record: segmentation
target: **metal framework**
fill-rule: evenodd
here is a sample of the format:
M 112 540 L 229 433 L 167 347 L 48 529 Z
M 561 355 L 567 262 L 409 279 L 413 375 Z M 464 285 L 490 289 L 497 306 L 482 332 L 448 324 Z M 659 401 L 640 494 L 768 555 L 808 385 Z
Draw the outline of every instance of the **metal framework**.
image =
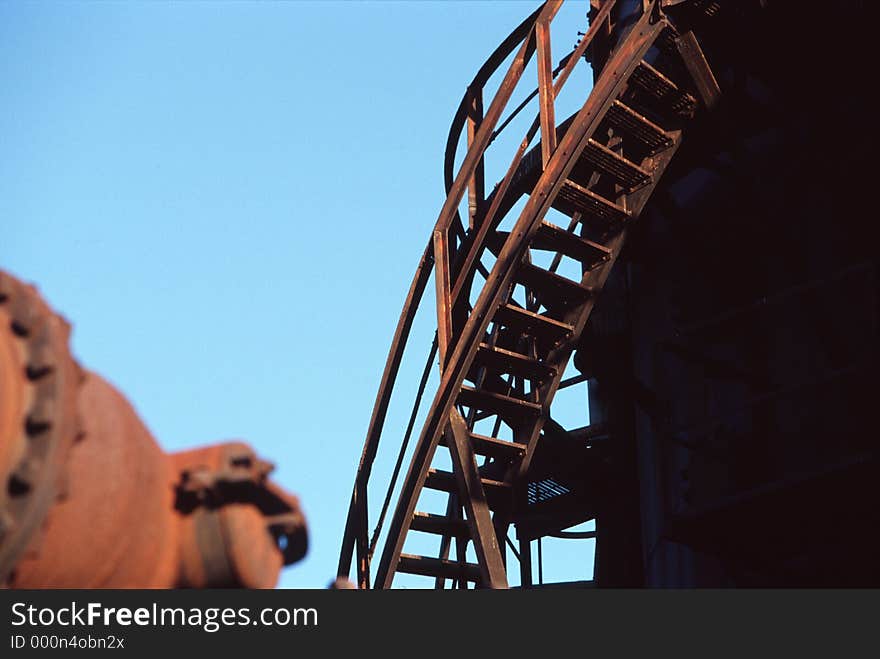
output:
M 448 194 L 417 269 L 395 333 L 368 430 L 349 509 L 338 574 L 346 577 L 355 556 L 358 588 L 390 588 L 397 571 L 430 576 L 440 588 L 450 579 L 456 587 L 507 588 L 506 543 L 519 560 L 523 586 L 532 584 L 529 540 L 555 534 L 591 516 L 583 499 L 556 483 L 535 457 L 548 446 L 585 447 L 603 431 L 595 426 L 568 432 L 552 420 L 550 410 L 556 391 L 585 378 L 562 379 L 597 299 L 625 243 L 628 229 L 643 209 L 697 111 L 714 106 L 720 92 L 693 30 L 692 21 L 714 21 L 718 3 L 645 0 L 632 14 L 628 4 L 612 0 L 590 2 L 589 26 L 576 47 L 553 68 L 551 27 L 562 2 L 547 1 L 508 36 L 479 71 L 461 103 L 450 132 L 445 165 Z M 433 270 L 435 284 L 440 382 L 416 442 L 375 571 L 371 567 L 379 528 L 370 540 L 367 512 L 367 487 L 393 389 L 413 320 Z M 537 90 L 526 99 L 538 98 L 538 114 L 492 193 L 485 195 L 484 155 L 488 147 L 525 103 L 502 122 L 502 115 L 517 86 L 534 85 L 522 76 L 533 55 L 537 65 Z M 577 114 L 558 122 L 555 102 L 575 66 L 584 59 L 592 63 L 595 84 Z M 437 535 L 440 540 L 436 557 L 404 554 L 404 541 L 413 532 Z M 448 493 L 446 515 L 428 514 L 417 509 L 424 488 Z M 484 113 L 483 98 L 488 79 L 512 53 L 514 58 Z M 673 21 L 664 10 L 670 5 L 692 5 L 688 22 Z M 528 198 L 508 232 L 498 228 L 525 194 Z M 456 173 L 454 166 L 456 145 L 466 132 L 468 149 Z M 577 263 L 580 280 L 559 274 L 564 258 Z M 566 227 L 545 220 L 551 208 L 569 217 Z M 448 451 L 452 472 L 436 468 L 439 450 Z M 511 526 L 518 528 L 519 553 L 507 537 Z M 477 433 L 475 426 L 490 419 L 491 435 Z M 467 194 L 468 217 L 463 221 L 458 210 Z M 469 542 L 477 562 L 465 560 Z

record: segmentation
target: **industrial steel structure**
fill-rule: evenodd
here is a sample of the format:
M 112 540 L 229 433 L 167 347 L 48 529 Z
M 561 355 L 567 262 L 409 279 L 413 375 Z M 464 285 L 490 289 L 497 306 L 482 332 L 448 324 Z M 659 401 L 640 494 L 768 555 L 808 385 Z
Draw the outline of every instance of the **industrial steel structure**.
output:
M 408 291 L 378 390 L 348 510 L 335 587 L 390 588 L 401 574 L 437 588 L 712 586 L 859 586 L 880 584 L 880 510 L 874 488 L 880 474 L 873 405 L 880 333 L 880 244 L 874 238 L 871 194 L 878 141 L 871 88 L 873 19 L 869 3 L 853 0 L 815 5 L 791 0 L 591 0 L 583 5 L 582 33 L 560 21 L 561 0 L 548 0 L 511 32 L 476 73 L 452 121 L 444 166 L 447 196 Z M 0 587 L 271 587 L 281 567 L 305 555 L 307 529 L 296 499 L 268 479 L 272 467 L 239 441 L 169 455 L 163 452 L 123 396 L 99 376 L 82 370 L 68 351 L 69 325 L 46 305 L 34 288 L 0 272 L 0 530 Z M 413 322 L 433 275 L 437 327 L 406 428 L 387 478 L 374 478 L 374 468 Z M 592 577 L 544 584 L 542 542 L 547 538 L 596 541 Z M 560 421 L 559 393 L 578 389 L 583 423 Z M 437 390 L 424 397 L 436 361 L 440 363 Z M 560 42 L 575 47 L 554 63 Z M 593 86 L 572 84 L 584 69 Z M 563 98 L 573 101 L 574 113 L 564 117 Z M 524 118 L 525 136 L 509 135 Z
M 274 587 L 282 567 L 304 557 L 307 545 L 306 523 L 296 498 L 267 479 L 273 465 L 259 459 L 245 443 L 230 442 L 172 454 L 163 452 L 123 395 L 97 374 L 82 370 L 69 352 L 69 324 L 44 303 L 36 289 L 0 271 L 0 477 L 5 485 L 0 491 L 0 587 L 29 588 L 69 588 Z
M 561 2 L 549 0 L 528 17 L 493 53 L 470 84 L 451 126 L 445 166 L 448 194 L 409 290 L 380 384 L 348 512 L 338 574 L 348 576 L 354 559 L 358 588 L 390 588 L 397 572 L 425 576 L 433 586 L 507 588 L 514 570 L 522 587 L 536 586 L 531 551 L 536 538 L 597 536 L 596 574 L 587 586 L 851 585 L 877 583 L 877 507 L 868 485 L 878 472 L 865 378 L 877 361 L 877 247 L 865 240 L 862 197 L 875 141 L 862 90 L 866 67 L 865 4 L 852 1 L 823 15 L 848 18 L 847 27 L 820 25 L 801 3 L 766 0 L 591 0 L 588 24 L 576 47 L 555 65 L 551 50 L 572 37 L 552 30 Z M 437 331 L 423 380 L 439 356 L 440 381 L 413 446 L 407 433 L 373 529 L 368 518 L 368 484 L 414 316 L 434 271 Z M 487 149 L 536 98 L 535 119 L 490 193 L 486 194 Z M 554 420 L 553 399 L 561 389 L 588 383 L 590 424 L 569 429 Z M 556 102 L 576 66 L 591 66 L 595 82 L 572 116 L 558 120 Z M 413 536 L 436 537 L 436 554 L 406 551 Z M 507 59 L 511 62 L 486 108 L 487 82 Z M 431 491 L 446 494 L 445 511 L 429 511 L 422 506 Z M 516 109 L 505 108 L 517 89 L 536 87 Z M 565 531 L 587 520 L 596 520 L 596 532 Z M 456 146 L 465 134 L 468 150 L 456 170 Z M 538 80 L 522 76 L 533 56 Z M 579 375 L 563 377 L 572 356 Z

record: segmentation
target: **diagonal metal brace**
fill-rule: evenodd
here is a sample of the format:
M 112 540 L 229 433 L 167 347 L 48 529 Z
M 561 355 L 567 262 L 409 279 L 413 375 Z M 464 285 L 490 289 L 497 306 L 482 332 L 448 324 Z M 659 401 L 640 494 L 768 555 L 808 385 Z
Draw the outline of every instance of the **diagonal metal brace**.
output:
M 452 409 L 446 431 L 447 441 L 452 459 L 452 467 L 458 483 L 461 501 L 464 506 L 467 519 L 484 586 L 495 589 L 504 589 L 508 588 L 505 568 L 498 541 L 478 469 L 475 456 L 470 441 L 466 422 L 456 409 Z

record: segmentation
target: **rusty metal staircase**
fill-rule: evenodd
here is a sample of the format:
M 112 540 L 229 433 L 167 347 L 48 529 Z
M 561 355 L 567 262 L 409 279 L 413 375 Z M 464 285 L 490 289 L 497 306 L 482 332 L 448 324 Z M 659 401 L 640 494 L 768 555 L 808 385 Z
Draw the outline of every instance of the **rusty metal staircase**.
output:
M 572 52 L 554 70 L 550 52 L 550 26 L 562 2 L 546 2 L 499 47 L 471 84 L 452 127 L 447 155 L 448 196 L 416 274 L 398 326 L 371 421 L 348 516 L 338 574 L 346 576 L 356 549 L 359 587 L 371 587 L 370 562 L 377 543 L 368 541 L 366 486 L 400 361 L 415 311 L 433 268 L 437 295 L 437 340 L 442 375 L 404 478 L 375 575 L 375 587 L 389 588 L 397 571 L 433 577 L 438 588 L 449 578 L 456 587 L 508 588 L 504 543 L 519 511 L 528 505 L 527 486 L 533 457 L 543 437 L 555 394 L 600 292 L 623 247 L 630 224 L 638 217 L 697 111 L 716 102 L 719 91 L 694 32 L 670 20 L 664 5 L 687 5 L 703 19 L 714 19 L 719 3 L 646 1 L 634 15 L 624 15 L 620 2 L 593 2 L 589 29 Z M 501 115 L 533 52 L 537 60 L 539 113 L 493 193 L 483 198 L 483 154 L 496 135 Z M 556 125 L 554 102 L 575 65 L 587 55 L 597 73 L 592 91 L 577 114 Z M 515 57 L 485 115 L 482 111 L 482 88 L 491 73 L 517 48 Z M 438 556 L 404 554 L 406 537 L 414 532 L 440 537 Z M 424 489 L 448 494 L 446 514 L 420 512 L 417 504 Z M 456 176 L 451 176 L 455 145 L 466 125 L 469 149 Z M 498 227 L 522 196 L 528 199 L 509 231 Z M 558 269 L 565 258 L 576 264 L 580 278 L 562 275 Z M 546 220 L 551 208 L 568 217 L 567 227 Z M 466 228 L 457 211 L 467 191 L 469 204 Z M 447 453 L 452 471 L 438 467 L 440 451 Z M 475 425 L 490 420 L 491 433 L 476 432 Z M 477 562 L 465 560 L 468 543 Z M 483 266 L 483 258 L 495 259 L 490 269 Z M 528 149 L 539 130 L 540 144 Z

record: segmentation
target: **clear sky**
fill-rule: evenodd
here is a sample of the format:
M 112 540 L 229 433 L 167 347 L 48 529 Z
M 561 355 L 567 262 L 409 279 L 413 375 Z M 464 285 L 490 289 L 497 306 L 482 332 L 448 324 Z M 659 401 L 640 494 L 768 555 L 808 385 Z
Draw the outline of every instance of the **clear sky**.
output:
M 279 465 L 275 479 L 300 496 L 312 530 L 310 554 L 303 562 L 283 572 L 282 586 L 323 588 L 334 575 L 351 486 L 391 336 L 414 269 L 444 199 L 442 161 L 449 124 L 468 82 L 495 47 L 538 4 L 533 2 L 118 3 L 1 3 L 0 13 L 0 267 L 37 284 L 52 305 L 72 321 L 75 356 L 122 388 L 166 450 L 240 437 Z M 421 326 L 412 374 L 420 370 L 433 326 L 429 317 Z M 388 422 L 399 431 L 412 395 L 408 392 Z

